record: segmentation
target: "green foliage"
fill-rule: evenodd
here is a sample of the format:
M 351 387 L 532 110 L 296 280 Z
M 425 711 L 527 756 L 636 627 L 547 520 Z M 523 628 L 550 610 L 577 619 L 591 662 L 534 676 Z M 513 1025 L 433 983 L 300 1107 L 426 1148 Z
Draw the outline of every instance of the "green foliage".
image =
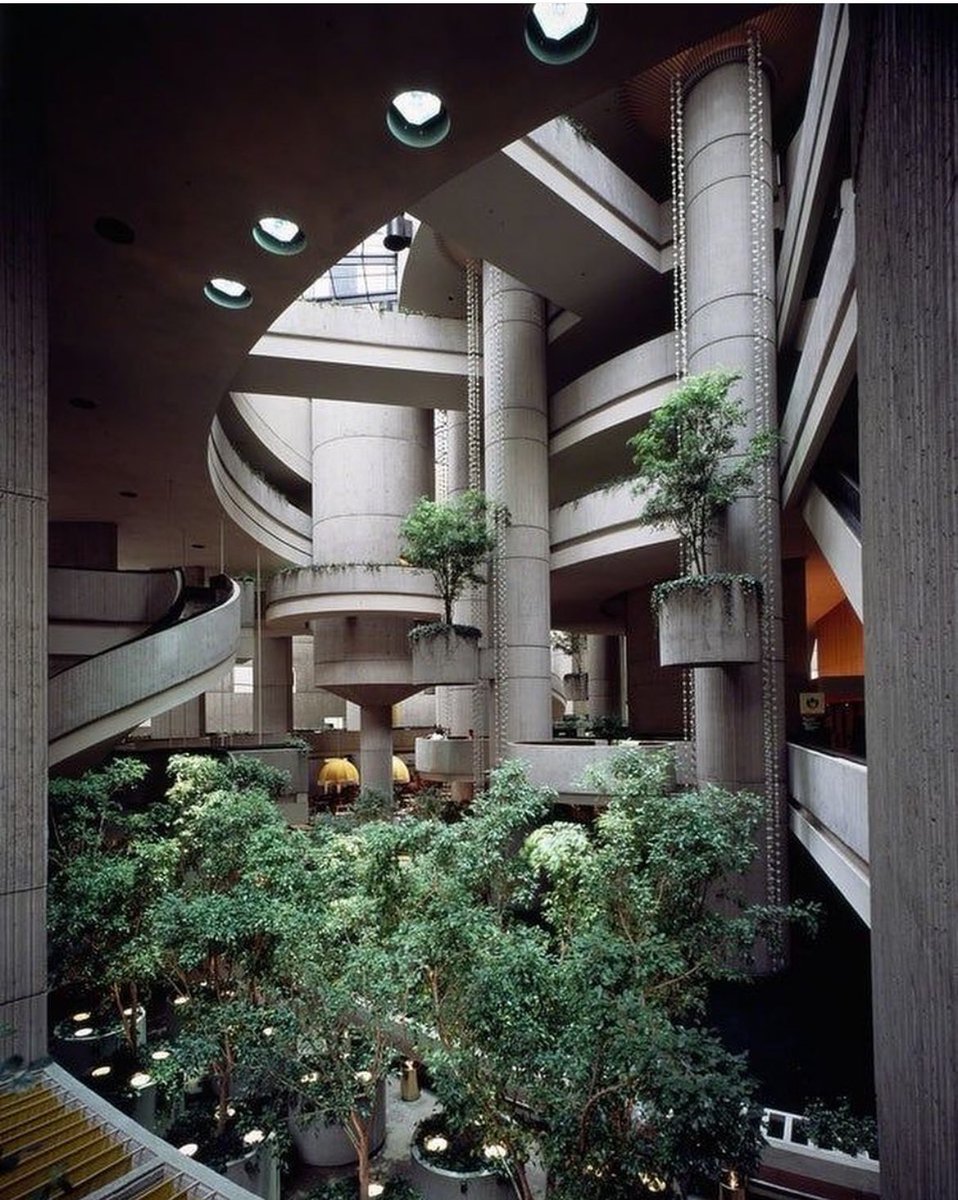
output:
M 711 572 L 706 574 L 686 576 L 661 582 L 653 587 L 651 594 L 651 604 L 653 611 L 657 616 L 668 597 L 682 592 L 697 591 L 705 593 L 717 586 L 722 588 L 724 594 L 726 619 L 731 620 L 733 588 L 737 588 L 745 594 L 751 594 L 760 600 L 762 593 L 762 585 L 760 580 L 750 575 L 737 573 Z
M 591 719 L 587 727 L 589 734 L 595 738 L 604 740 L 609 744 L 628 736 L 628 728 L 617 714 L 604 714 Z
M 645 429 L 627 442 L 634 455 L 636 492 L 649 488 L 639 523 L 656 527 L 674 527 L 689 551 L 694 574 L 706 573 L 706 548 L 722 512 L 752 485 L 756 467 L 775 446 L 775 434 L 756 434 L 740 447 L 736 430 L 747 425 L 742 401 L 728 395 L 734 383 L 742 378 L 739 372 L 715 370 L 686 378 L 651 417 Z
M 877 1122 L 870 1116 L 859 1116 L 853 1113 L 848 1097 L 842 1097 L 832 1105 L 820 1100 L 813 1100 L 807 1105 L 803 1119 L 803 1128 L 810 1142 L 824 1150 L 836 1150 L 852 1155 L 864 1152 L 871 1158 L 878 1159 L 879 1155 Z
M 479 568 L 495 546 L 495 526 L 506 519 L 505 509 L 492 505 L 480 491 L 467 491 L 446 502 L 437 502 L 422 496 L 400 527 L 401 557 L 409 564 L 432 572 L 439 594 L 443 597 L 445 624 L 452 625 L 452 607 L 468 584 L 485 582 Z

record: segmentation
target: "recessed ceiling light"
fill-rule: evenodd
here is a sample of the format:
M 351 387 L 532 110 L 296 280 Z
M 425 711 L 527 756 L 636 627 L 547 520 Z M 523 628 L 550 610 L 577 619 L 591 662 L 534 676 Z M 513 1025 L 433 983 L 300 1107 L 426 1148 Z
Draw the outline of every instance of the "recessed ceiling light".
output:
M 232 309 L 244 309 L 250 306 L 252 302 L 252 295 L 246 285 L 239 281 L 223 277 L 212 277 L 204 286 L 204 293 L 207 299 L 221 307 Z
M 206 549 L 205 544 L 197 543 L 192 543 L 191 548 L 199 550 Z
M 526 44 L 531 53 L 542 62 L 552 65 L 562 65 L 573 61 L 585 53 L 592 45 L 597 34 L 598 18 L 594 6 L 582 3 L 536 3 L 527 16 L 525 31 Z
M 123 497 L 130 498 L 137 498 L 139 494 L 138 492 L 130 490 L 121 490 L 118 494 Z
M 114 217 L 100 216 L 94 223 L 95 232 L 103 238 L 116 244 L 130 244 L 134 242 L 135 236 L 133 228 L 125 222 Z
M 268 216 L 260 219 L 252 228 L 252 235 L 257 244 L 263 249 L 273 254 L 289 256 L 299 253 L 306 246 L 306 236 L 298 225 L 289 219 L 275 216 Z
M 417 148 L 431 147 L 439 143 L 448 134 L 451 124 L 449 115 L 439 96 L 429 91 L 415 89 L 396 94 L 389 105 L 386 118 L 387 126 L 394 137 L 405 145 Z
M 97 407 L 96 402 L 84 397 L 72 397 L 69 401 L 70 405 L 78 409 L 85 410 L 91 410 Z

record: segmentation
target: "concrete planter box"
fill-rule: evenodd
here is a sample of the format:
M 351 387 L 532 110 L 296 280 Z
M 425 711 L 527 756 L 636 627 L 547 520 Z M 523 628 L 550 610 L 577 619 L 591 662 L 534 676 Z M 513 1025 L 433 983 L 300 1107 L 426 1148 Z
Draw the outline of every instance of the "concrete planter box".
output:
M 51 1050 L 57 1061 L 75 1076 L 84 1078 L 92 1068 L 105 1063 L 118 1051 L 123 1042 L 123 1032 L 119 1026 L 105 1030 L 92 1028 L 88 1025 L 78 1024 L 75 1029 L 67 1029 L 64 1022 L 55 1032 L 51 1040 Z
M 301 1120 L 297 1112 L 291 1112 L 288 1123 L 291 1139 L 300 1159 L 305 1165 L 329 1168 L 349 1166 L 356 1164 L 358 1160 L 355 1149 L 343 1126 L 337 1123 L 328 1123 L 319 1118 Z M 370 1130 L 370 1155 L 377 1153 L 385 1140 L 386 1130 L 386 1100 L 385 1081 L 381 1080 L 378 1085 Z
M 479 671 L 478 640 L 458 634 L 451 627 L 412 640 L 412 672 L 414 684 L 421 686 L 444 685 L 461 685 L 477 682 Z
M 470 780 L 474 778 L 475 744 L 471 738 L 417 738 L 415 744 L 415 765 L 417 773 L 424 779 L 445 781 Z
M 230 1181 L 265 1200 L 279 1200 L 280 1190 L 280 1177 L 279 1162 L 270 1137 L 240 1158 L 229 1161 L 222 1173 Z
M 411 1161 L 410 1180 L 426 1200 L 460 1200 L 464 1195 L 471 1200 L 504 1200 L 512 1191 L 508 1181 L 489 1171 L 457 1172 L 431 1165 L 423 1158 L 414 1144 L 411 1148 Z
M 737 582 L 717 582 L 702 588 L 693 586 L 672 592 L 663 598 L 658 613 L 660 662 L 662 666 L 718 666 L 756 662 L 760 660 L 761 648 L 757 593 L 753 587 L 744 588 Z

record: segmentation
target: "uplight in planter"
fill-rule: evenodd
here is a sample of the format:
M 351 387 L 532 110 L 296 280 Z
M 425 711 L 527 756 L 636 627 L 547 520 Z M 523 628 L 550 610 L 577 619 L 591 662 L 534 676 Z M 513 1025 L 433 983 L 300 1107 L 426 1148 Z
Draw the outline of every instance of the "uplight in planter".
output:
M 667 1186 L 665 1181 L 658 1177 L 640 1173 L 639 1178 L 646 1190 L 651 1193 L 661 1193 L 665 1191 Z
M 91 1077 L 96 1078 L 104 1078 L 110 1075 L 111 1071 L 111 1067 L 107 1065 L 104 1065 L 93 1068 L 90 1073 Z
M 373 1182 L 368 1185 L 368 1194 L 369 1198 L 380 1197 L 386 1192 L 383 1183 Z
M 83 1038 L 92 1036 L 95 1032 L 93 1027 L 85 1026 L 76 1029 L 74 1032 L 74 1036 L 78 1038 Z
M 370 1083 L 373 1077 L 371 1072 L 367 1070 L 362 1070 L 355 1073 L 355 1079 L 361 1084 L 365 1085 Z
M 73 1014 L 71 1018 L 74 1023 L 82 1025 L 83 1024 L 90 1021 L 93 1013 L 87 1012 L 80 1012 Z
M 189 1142 L 178 1147 L 179 1152 L 185 1156 L 191 1158 L 195 1156 L 198 1151 L 199 1147 L 197 1143 Z
M 174 998 L 173 1003 L 174 1007 L 182 1007 L 190 1002 L 190 996 L 178 996 Z
M 499 1161 L 504 1160 L 507 1156 L 508 1152 L 506 1147 L 500 1144 L 492 1144 L 483 1146 L 483 1154 L 488 1160 L 495 1161 Z
M 302 1075 L 301 1078 L 301 1082 L 305 1084 L 316 1084 L 319 1080 L 319 1073 L 315 1071 Z
M 169 1059 L 171 1055 L 171 1051 L 160 1049 L 162 1050 L 157 1050 L 151 1053 L 151 1059 L 154 1061 L 161 1062 Z
M 261 1144 L 266 1136 L 264 1130 L 256 1128 L 248 1131 L 243 1137 L 243 1144 L 248 1147 L 252 1147 Z
M 430 1153 L 442 1153 L 448 1149 L 449 1143 L 447 1139 L 440 1135 L 433 1135 L 425 1140 L 423 1144 L 425 1150 Z

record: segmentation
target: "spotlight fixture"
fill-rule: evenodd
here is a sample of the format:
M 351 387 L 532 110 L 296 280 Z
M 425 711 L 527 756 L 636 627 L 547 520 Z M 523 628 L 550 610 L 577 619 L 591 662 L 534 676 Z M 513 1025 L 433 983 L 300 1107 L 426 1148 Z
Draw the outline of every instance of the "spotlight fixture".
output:
M 383 244 L 387 250 L 395 253 L 409 248 L 413 234 L 412 221 L 404 215 L 393 218 L 388 222 L 387 229 Z
M 239 281 L 223 277 L 213 277 L 204 284 L 204 294 L 208 300 L 221 307 L 234 310 L 245 309 L 251 305 L 253 297 L 246 285 Z
M 387 127 L 396 139 L 405 145 L 416 148 L 426 148 L 438 144 L 448 134 L 451 124 L 449 115 L 439 96 L 426 90 L 410 90 L 396 94 L 388 107 L 386 117 Z
M 526 19 L 525 36 L 527 48 L 538 60 L 551 65 L 562 65 L 572 62 L 584 54 L 592 45 L 597 34 L 598 18 L 594 6 L 582 3 L 536 3 L 530 10 Z
M 252 228 L 252 237 L 258 246 L 270 253 L 282 256 L 291 256 L 299 253 L 306 247 L 306 236 L 298 224 L 286 218 L 274 216 L 266 216 L 257 221 Z

